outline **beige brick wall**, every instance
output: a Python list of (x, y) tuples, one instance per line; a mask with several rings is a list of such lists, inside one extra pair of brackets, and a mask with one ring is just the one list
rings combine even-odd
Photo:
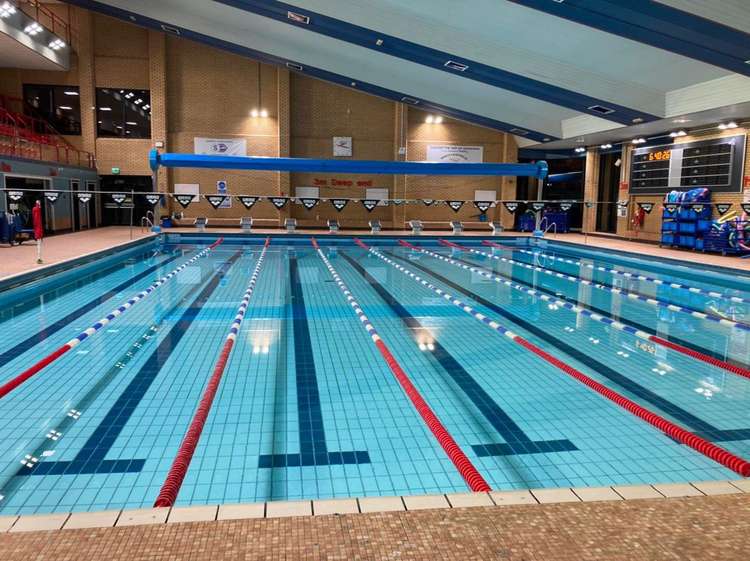
[[(423, 160), (429, 143), (482, 145), (486, 162), (517, 161), (517, 147), (509, 135), (449, 119), (438, 125), (425, 125), (425, 114), (393, 102), (296, 74), (177, 37), (169, 36), (76, 8), (71, 8), (76, 35), (76, 53), (72, 69), (67, 73), (0, 70), (0, 93), (20, 96), (22, 83), (78, 84), (81, 90), (82, 137), (72, 137), (76, 144), (96, 154), (100, 174), (111, 174), (111, 167), (120, 167), (122, 175), (149, 175), (147, 154), (155, 141), (163, 141), (168, 152), (192, 152), (194, 137), (245, 138), (249, 155), (331, 158), (333, 136), (353, 137), (353, 159), (391, 160), (396, 159)], [(315, 186), (315, 178), (328, 183), (320, 189), (321, 197), (365, 197), (365, 188), (356, 182), (371, 182), (372, 187), (387, 188), (393, 198), (473, 198), (475, 189), (490, 189), (507, 198), (515, 197), (515, 178), (413, 177), (382, 175), (347, 175), (178, 169), (160, 171), (159, 190), (172, 192), (174, 183), (200, 183), (202, 193), (215, 193), (217, 180), (227, 180), (230, 194), (293, 195), (296, 186)], [(345, 225), (362, 226), (371, 218), (379, 218), (385, 226), (401, 227), (410, 219), (469, 219), (479, 211), (467, 204), (457, 216), (449, 209), (417, 205), (380, 207), (369, 214), (359, 203), (351, 203), (340, 215), (326, 202), (308, 212), (300, 205), (290, 205), (281, 213), (265, 201), (252, 208), (252, 216), (276, 221), (292, 215), (303, 225), (324, 225), (327, 218), (336, 217)], [(152, 139), (96, 138), (95, 87), (151, 89)], [(205, 214), (214, 223), (231, 222), (248, 213), (237, 200), (232, 209), (214, 210), (203, 200), (184, 211), (187, 218)], [(263, 107), (270, 113), (268, 118), (252, 118), (249, 111)], [(333, 179), (352, 182), (354, 186), (333, 185)], [(492, 219), (500, 215), (500, 208), (489, 212)], [(398, 154), (400, 145), (407, 148), (406, 156)], [(169, 201), (176, 211), (182, 208)]]

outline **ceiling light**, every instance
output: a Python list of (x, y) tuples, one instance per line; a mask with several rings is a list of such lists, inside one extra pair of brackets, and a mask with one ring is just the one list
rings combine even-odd
[(425, 119), (425, 123), (426, 123), (430, 124), (434, 122), (434, 116), (432, 115), (428, 115)]
[(607, 149), (612, 148), (612, 144), (606, 143), (608, 144), (604, 144), (600, 145), (600, 148), (603, 149)]
[(259, 116), (259, 112), (258, 109), (252, 109), (250, 113), (251, 117), (255, 117), (254, 118)]
[(718, 127), (721, 131), (722, 130), (737, 128), (737, 126), (736, 122), (731, 121), (733, 122), (719, 124)]
[(139, 98), (133, 102), (137, 105), (143, 102), (144, 101), (140, 98)]
[(634, 144), (642, 144), (646, 142), (646, 139), (641, 137), (640, 138), (636, 138), (631, 141), (633, 145)]
[(64, 91), (64, 94), (68, 96), (79, 96), (79, 92), (70, 90), (72, 91)]
[(683, 124), (691, 121), (690, 119), (684, 118), (680, 118), (673, 120), (673, 123), (679, 124)]
[(678, 130), (680, 131), (676, 131), (670, 132), (669, 136), (673, 138), (686, 136), (687, 133), (683, 130)]
[(135, 125), (133, 126), (137, 125), (137, 122), (129, 121), (128, 121), (127, 120), (126, 125)]
[(16, 13), (16, 9), (14, 5), (7, 1), (4, 1), (0, 7), (0, 18), (7, 18)]
[(634, 123), (639, 123), (643, 122), (643, 118), (637, 117), (635, 118), (633, 118), (632, 121)]
[(441, 116), (436, 116), (434, 120), (435, 123), (438, 124), (442, 123), (443, 121), (443, 117)]
[(586, 148), (584, 147), (576, 147), (575, 150), (575, 152), (580, 153), (586, 152)]
[(59, 109), (64, 110), (72, 110), (72, 107), (70, 106), (59, 106)]
[(259, 114), (261, 118), (267, 118), (268, 116), (268, 111), (265, 109), (261, 109)]
[(382, 46), (383, 42), (383, 40), (379, 38), (379, 39), (376, 40), (376, 45), (378, 46)]
[(126, 134), (131, 134), (131, 131), (127, 130), (126, 129)]
[(102, 111), (110, 111), (112, 110), (111, 107), (99, 107), (99, 110)]
[(34, 36), (43, 31), (43, 29), (40, 24), (36, 22), (32, 22), (31, 24), (27, 25), (24, 29), (25, 33), (30, 36)]
[[(130, 92), (125, 95), (126, 100), (127, 99), (130, 99), (135, 96), (134, 95), (132, 92)], [(122, 94), (122, 91), (121, 92)]]
[(58, 38), (56, 38), (49, 42), (48, 47), (56, 51), (61, 49), (65, 47), (66, 43), (62, 40)]

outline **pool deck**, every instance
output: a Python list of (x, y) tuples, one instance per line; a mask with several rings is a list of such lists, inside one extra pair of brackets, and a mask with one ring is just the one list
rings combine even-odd
[[(494, 494), (471, 494), (430, 497), (378, 498), (354, 500), (266, 503), (264, 510), (256, 505), (203, 506), (110, 513), (86, 513), (0, 519), (0, 547), (4, 561), (47, 559), (58, 561), (105, 558), (114, 561), (211, 559), (215, 561), (243, 559), (342, 559), (398, 559), (423, 561), (493, 559), (515, 561), (657, 560), (746, 561), (750, 556), (747, 514), (750, 510), (750, 481), (607, 488), (541, 490)], [(314, 510), (317, 502), (323, 513), (316, 516), (299, 515)], [(105, 520), (108, 527), (97, 527), (96, 519)]]
[(149, 231), (142, 232), (140, 228), (132, 228), (132, 239), (129, 227), (106, 227), (96, 229), (48, 237), (43, 240), (42, 251), (43, 264), (36, 264), (37, 248), (35, 242), (29, 241), (11, 247), (5, 244), (0, 247), (0, 281), (23, 273), (42, 270), (53, 265), (126, 244), (139, 239), (155, 235)]

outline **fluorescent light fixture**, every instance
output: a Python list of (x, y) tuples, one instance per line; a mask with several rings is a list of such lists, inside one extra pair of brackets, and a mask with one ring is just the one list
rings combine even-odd
[(14, 5), (7, 1), (4, 1), (0, 6), (0, 18), (7, 18), (16, 13), (16, 9)]
[(670, 137), (674, 138), (678, 137), (682, 137), (686, 136), (687, 133), (683, 130), (678, 130), (680, 131), (674, 131), (669, 134)]
[(72, 110), (72, 107), (70, 106), (59, 106), (59, 109), (64, 110)]
[(646, 139), (641, 137), (640, 138), (636, 138), (631, 141), (633, 145), (634, 144), (642, 144), (646, 142)]
[(66, 43), (62, 40), (58, 38), (56, 38), (49, 42), (48, 47), (56, 51), (61, 49), (65, 47)]
[(99, 107), (99, 110), (102, 111), (110, 111), (112, 110), (111, 107)]
[(64, 91), (64, 94), (68, 96), (79, 96), (79, 92), (70, 90), (72, 91)]
[(30, 36), (34, 36), (43, 31), (43, 29), (40, 24), (36, 22), (32, 22), (23, 29), (25, 33)]

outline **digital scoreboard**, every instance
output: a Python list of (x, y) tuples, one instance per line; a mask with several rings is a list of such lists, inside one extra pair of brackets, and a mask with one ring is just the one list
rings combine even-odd
[(728, 137), (670, 145), (635, 148), (632, 153), (630, 188), (630, 194), (662, 194), (672, 190), (688, 189), (698, 187), (708, 187), (714, 192), (740, 192), (742, 188), (742, 177), (746, 140), (744, 134)]

